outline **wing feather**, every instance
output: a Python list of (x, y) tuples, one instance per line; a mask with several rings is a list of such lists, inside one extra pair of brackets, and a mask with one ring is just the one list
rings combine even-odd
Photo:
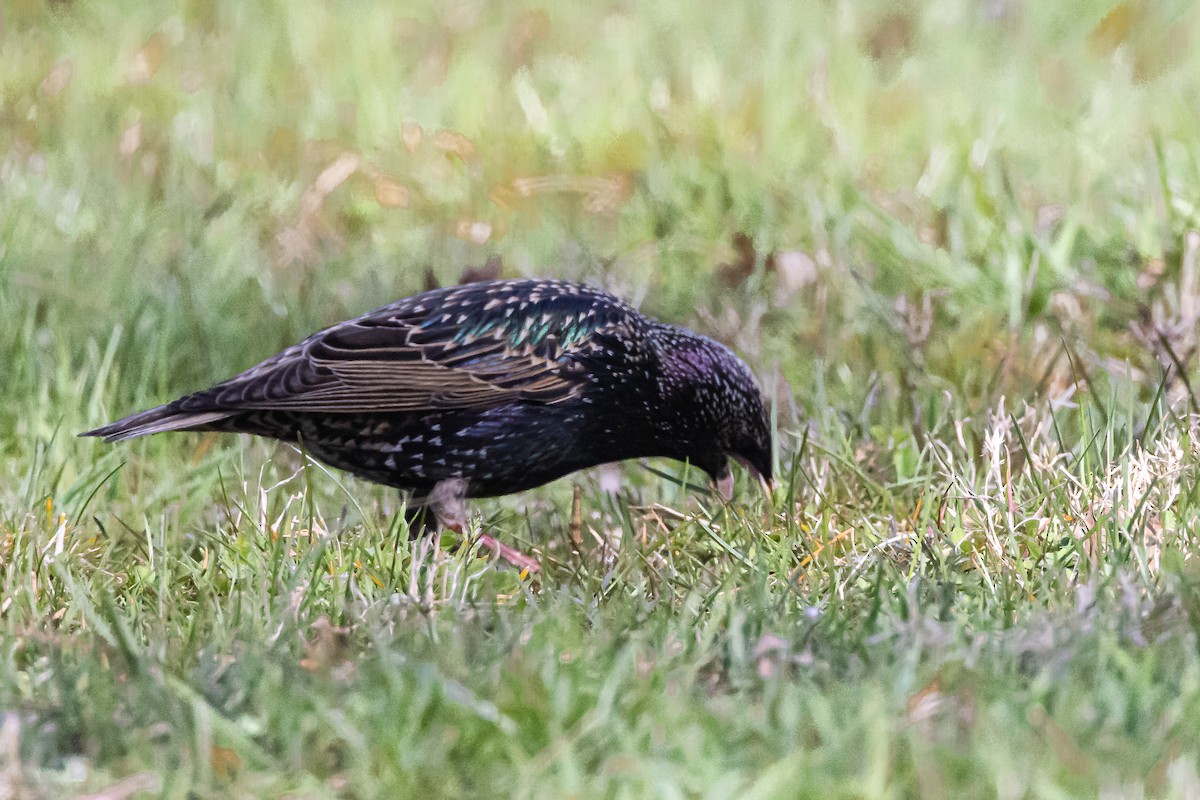
[(595, 353), (601, 339), (636, 336), (642, 317), (612, 296), (579, 284), (530, 281), (498, 281), (418, 295), (318, 333), (257, 366), (209, 390), (182, 399), (181, 411), (273, 409), (338, 413), (486, 408), (520, 399), (545, 403), (559, 403), (577, 395), (587, 383), (587, 372), (579, 364)]

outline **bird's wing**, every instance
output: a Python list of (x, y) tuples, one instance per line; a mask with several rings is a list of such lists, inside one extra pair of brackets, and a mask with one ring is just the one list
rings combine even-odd
[(318, 333), (255, 367), (211, 389), (181, 400), (181, 410), (270, 409), (340, 413), (485, 408), (517, 400), (557, 403), (577, 395), (589, 379), (585, 361), (599, 349), (630, 336), (639, 318), (629, 307), (593, 290), (571, 293), (562, 289), (515, 293), (503, 282), (492, 288), (471, 286), (411, 298)]

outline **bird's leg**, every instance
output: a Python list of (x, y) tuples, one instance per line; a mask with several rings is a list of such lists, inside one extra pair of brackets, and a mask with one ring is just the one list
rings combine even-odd
[(480, 533), (477, 538), (478, 543), (494, 552), (499, 558), (524, 571), (531, 573), (536, 573), (540, 571), (540, 563), (534, 558), (497, 540), (489, 535)]
[[(430, 525), (429, 519), (433, 519), (432, 528), (444, 527), (459, 533), (464, 531), (467, 518), (466, 507), (467, 482), (461, 478), (453, 478), (438, 482), (426, 498), (424, 507), (418, 510), (423, 514), (423, 525)], [(521, 569), (533, 573), (540, 571), (540, 565), (538, 561), (516, 549), (500, 542), (490, 535), (481, 533), (476, 538), (480, 545), (492, 551), (496, 556)]]
[(467, 481), (461, 478), (451, 478), (437, 482), (425, 499), (427, 514), (436, 520), (435, 524), (461, 532), (467, 519), (466, 502)]
[(429, 538), (436, 532), (439, 526), (436, 516), (424, 504), (418, 504), (414, 499), (410, 499), (405, 512), (405, 518), (408, 525), (410, 540)]

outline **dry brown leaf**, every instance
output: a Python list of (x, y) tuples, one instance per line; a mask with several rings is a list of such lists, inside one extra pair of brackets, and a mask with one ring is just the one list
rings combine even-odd
[(818, 266), (816, 260), (804, 252), (796, 251), (777, 251), (770, 254), (767, 259), (767, 269), (776, 271), (780, 277), (782, 288), (785, 294), (789, 295), (816, 282), (818, 275)]
[(126, 69), (126, 78), (129, 83), (136, 85), (144, 85), (151, 80), (161, 65), (169, 45), (166, 35), (160, 31), (154, 33), (139, 50)]
[(632, 176), (627, 173), (614, 173), (596, 186), (594, 190), (586, 195), (584, 199), (584, 209), (590, 213), (603, 214), (610, 214), (615, 212), (633, 195), (633, 183)]
[(243, 766), (243, 761), (236, 751), (225, 747), (214, 746), (210, 753), (210, 762), (214, 775), (220, 780), (227, 783), (235, 779), (237, 774)]
[(911, 724), (924, 721), (936, 716), (945, 702), (946, 698), (942, 691), (940, 679), (934, 678), (931, 682), (908, 698), (906, 703), (907, 721)]
[(200, 70), (185, 70), (179, 77), (179, 86), (182, 91), (188, 94), (192, 94), (204, 87), (204, 75)]
[(40, 91), (46, 98), (55, 98), (68, 88), (73, 78), (74, 69), (73, 62), (68, 59), (62, 59), (56, 62), (41, 82)]
[(379, 205), (386, 208), (406, 208), (410, 205), (411, 194), (409, 189), (393, 176), (382, 174), (375, 177), (373, 182), (375, 198)]
[[(306, 165), (324, 164), (336, 159), (346, 152), (346, 146), (340, 139), (326, 138), (306, 139), (300, 147), (299, 153)], [(284, 127), (282, 130), (291, 130)]]
[(538, 194), (557, 193), (572, 193), (584, 195), (584, 209), (593, 213), (612, 213), (632, 195), (633, 187), (632, 176), (627, 173), (617, 172), (606, 176), (591, 176), (566, 174), (535, 176), (514, 179), (511, 183), (511, 193), (500, 187), (494, 187), (488, 196), (498, 204), (506, 207), (517, 198), (531, 197)]
[(509, 184), (496, 184), (491, 187), (488, 192), (488, 198), (496, 205), (506, 210), (515, 210), (519, 204), (521, 197)]
[(433, 143), (435, 147), (464, 161), (470, 160), (476, 154), (476, 149), (473, 143), (463, 134), (446, 129), (441, 129), (433, 136)]
[(401, 140), (410, 153), (415, 152), (421, 145), (423, 138), (423, 129), (419, 124), (412, 122), (403, 122), (401, 128)]
[(126, 159), (131, 157), (136, 153), (140, 146), (142, 138), (142, 128), (141, 121), (139, 120), (129, 126), (123, 131), (119, 141), (119, 152), (122, 157)]
[(272, 168), (289, 172), (295, 169), (300, 149), (300, 145), (295, 133), (291, 128), (280, 126), (272, 130), (265, 143), (263, 152)]
[(753, 274), (757, 258), (757, 252), (752, 238), (743, 231), (738, 231), (733, 234), (732, 245), (734, 256), (732, 261), (720, 265), (717, 270), (717, 278), (719, 283), (728, 288), (734, 288), (741, 285)]
[(508, 64), (511, 69), (516, 69), (528, 64), (535, 44), (545, 39), (550, 31), (550, 18), (544, 9), (536, 9), (525, 13), (516, 19), (508, 33), (506, 47)]
[(1089, 37), (1091, 46), (1097, 51), (1109, 55), (1128, 39), (1135, 28), (1142, 14), (1136, 7), (1137, 3), (1125, 2), (1116, 6), (1104, 16)]
[(358, 153), (346, 152), (339, 156), (335, 162), (327, 167), (319, 174), (312, 187), (312, 191), (322, 200), (347, 180), (359, 169), (360, 159)]
[(916, 32), (915, 23), (915, 10), (903, 8), (884, 16), (869, 34), (866, 45), (871, 57), (876, 61), (888, 61), (904, 57), (911, 49)]
[(337, 159), (320, 173), (312, 185), (303, 192), (300, 201), (300, 209), (295, 221), (282, 229), (276, 234), (277, 260), (280, 266), (285, 268), (297, 263), (307, 261), (313, 257), (320, 237), (328, 228), (322, 217), (325, 198), (359, 170), (361, 159), (357, 153), (343, 152)]
[(458, 238), (479, 245), (485, 244), (491, 237), (493, 230), (492, 224), (486, 221), (464, 219), (457, 220), (454, 235)]

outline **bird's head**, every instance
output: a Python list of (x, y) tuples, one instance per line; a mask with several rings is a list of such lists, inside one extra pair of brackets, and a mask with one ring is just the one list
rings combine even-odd
[(733, 476), (729, 463), (731, 459), (745, 466), (768, 490), (773, 485), (771, 424), (763, 394), (751, 370), (740, 358), (724, 345), (681, 328), (665, 326), (670, 330), (659, 346), (663, 398), (672, 409), (672, 426), (663, 432), (674, 437), (681, 450), (674, 455), (706, 470), (724, 499), (731, 499), (733, 491)]

